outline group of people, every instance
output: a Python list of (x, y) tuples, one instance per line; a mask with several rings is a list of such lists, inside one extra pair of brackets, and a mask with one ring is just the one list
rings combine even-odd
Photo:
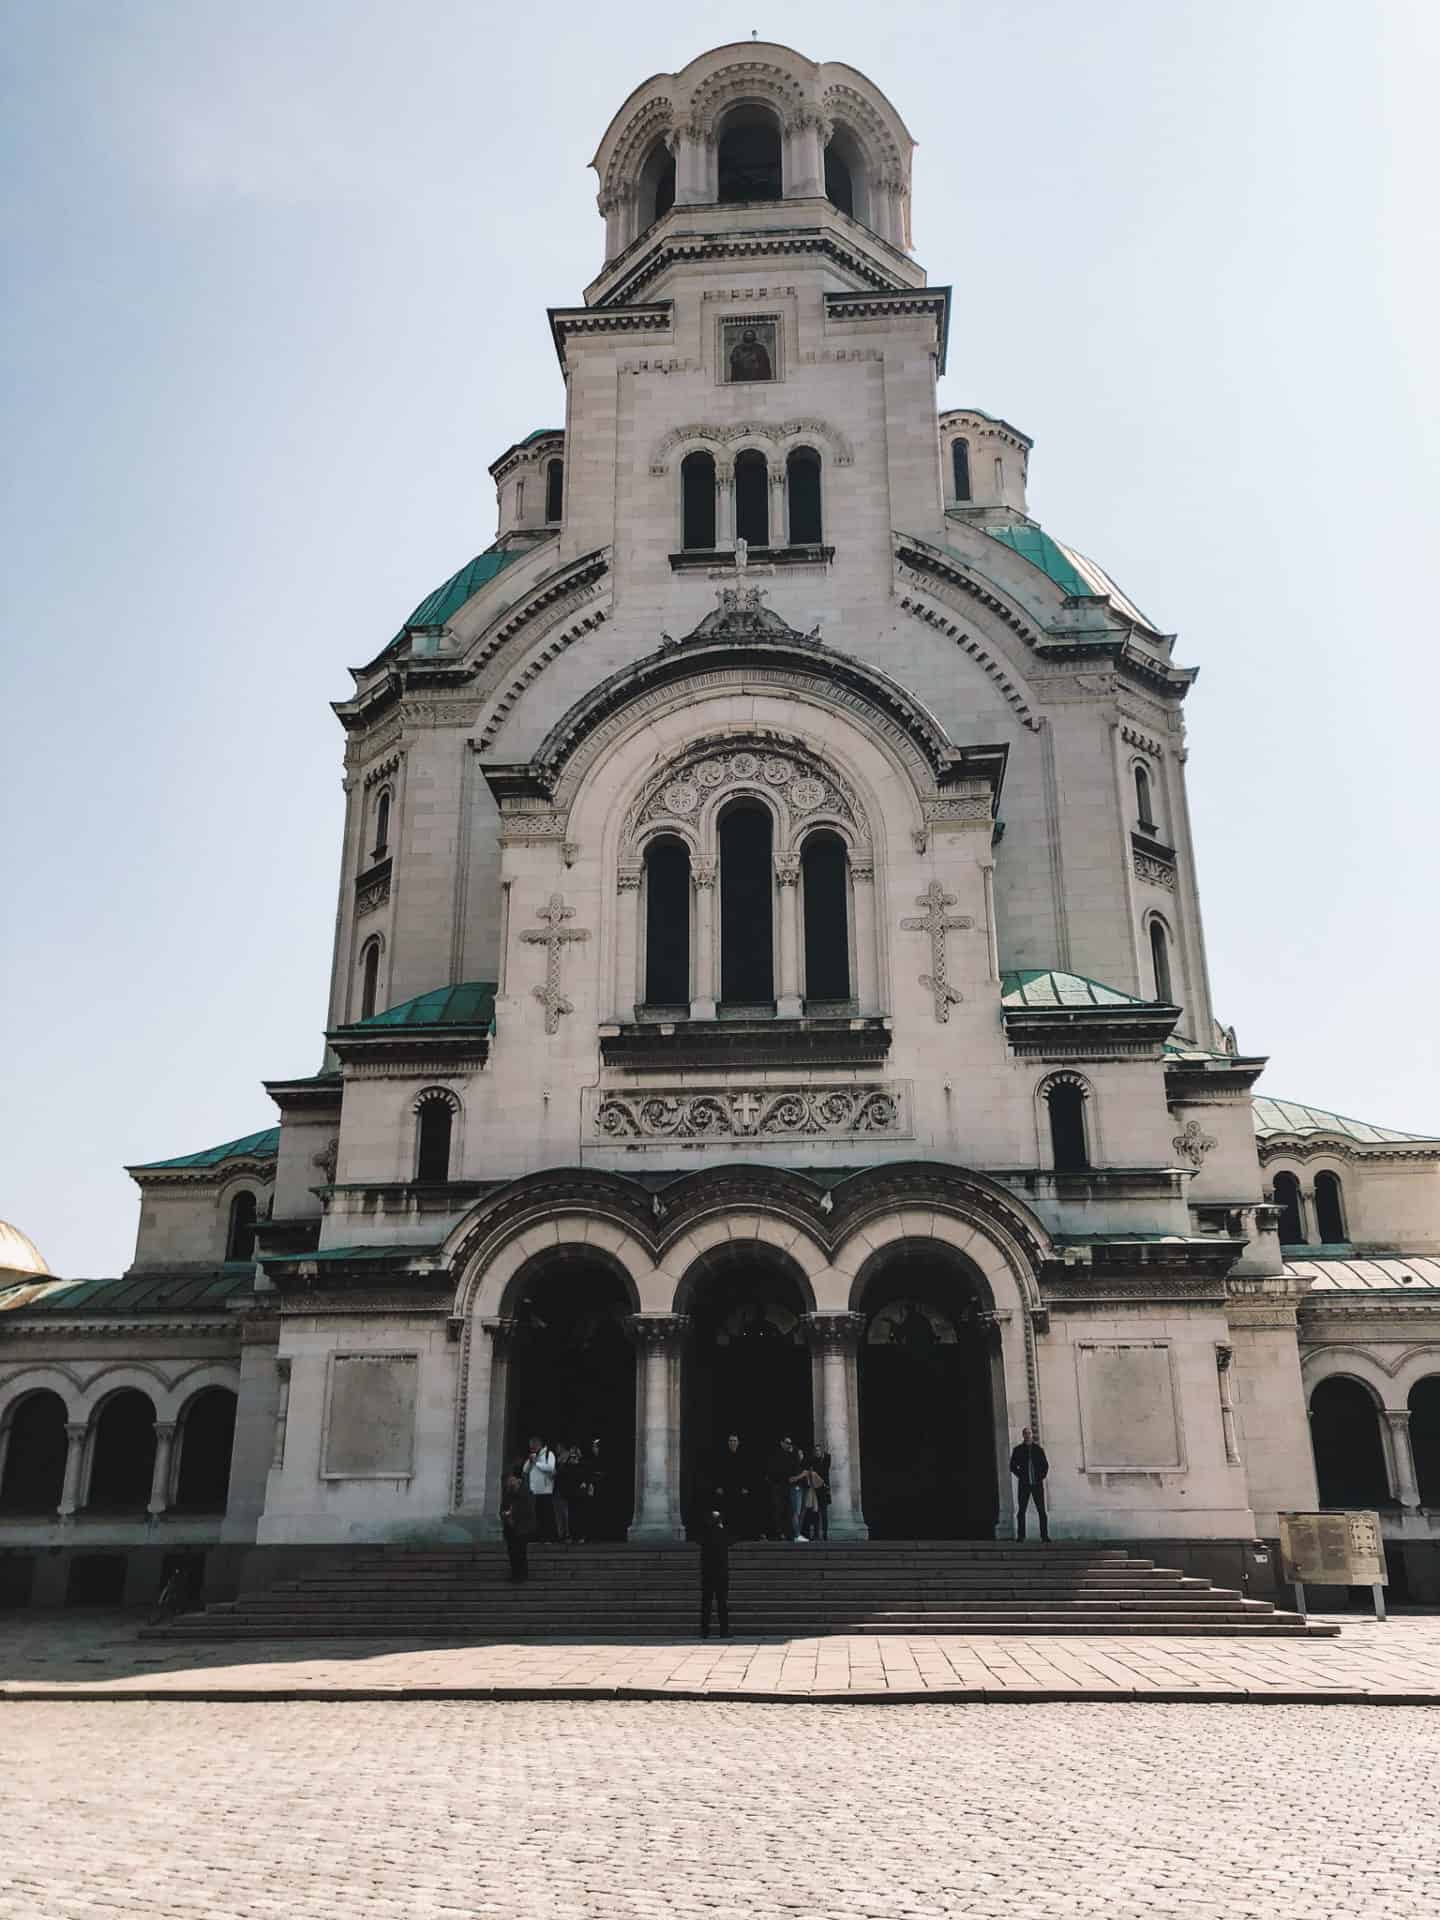
[(513, 1580), (528, 1578), (528, 1547), (532, 1540), (562, 1544), (608, 1537), (610, 1530), (609, 1501), (609, 1459), (598, 1437), (583, 1446), (562, 1441), (553, 1445), (540, 1435), (531, 1436), (526, 1453), (507, 1470), (502, 1487), (501, 1520)]
[(730, 1538), (758, 1538), (805, 1543), (829, 1538), (831, 1456), (822, 1439), (802, 1450), (787, 1434), (768, 1447), (748, 1445), (737, 1433), (730, 1433), (710, 1469), (708, 1494), (700, 1504), (705, 1511), (720, 1511)]

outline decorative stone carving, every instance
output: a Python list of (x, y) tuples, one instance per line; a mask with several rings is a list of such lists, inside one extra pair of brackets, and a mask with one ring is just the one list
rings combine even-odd
[(333, 1136), (322, 1150), (312, 1156), (311, 1165), (321, 1173), (325, 1184), (334, 1185), (338, 1163), (338, 1136)]
[(356, 895), (356, 914), (358, 918), (377, 910), (389, 901), (391, 893), (391, 877), (388, 873), (358, 889)]
[(758, 750), (742, 745), (731, 748), (717, 742), (699, 742), (678, 760), (654, 775), (642, 792), (626, 824), (624, 843), (633, 847), (645, 830), (663, 822), (686, 823), (693, 821), (702, 805), (722, 796), (727, 788), (746, 786), (767, 788), (794, 822), (820, 813), (850, 825), (859, 837), (864, 835), (864, 817), (857, 798), (839, 775), (800, 746), (787, 743), (783, 752)]
[(689, 1316), (681, 1314), (638, 1314), (627, 1316), (623, 1324), (630, 1338), (637, 1347), (653, 1352), (666, 1353), (678, 1346), (683, 1339), (689, 1325)]
[(1218, 1145), (1218, 1140), (1204, 1131), (1196, 1120), (1190, 1119), (1172, 1141), (1172, 1146), (1177, 1155), (1199, 1170), (1207, 1155)]
[(1176, 871), (1173, 863), (1136, 850), (1133, 854), (1134, 873), (1137, 880), (1144, 884), (1154, 885), (1173, 894), (1176, 887)]
[(919, 975), (919, 983), (933, 993), (935, 1019), (942, 1023), (948, 1022), (950, 1006), (962, 1003), (962, 994), (948, 983), (946, 934), (950, 930), (970, 930), (975, 925), (972, 916), (948, 916), (945, 909), (958, 904), (958, 896), (946, 892), (938, 880), (932, 880), (925, 893), (917, 898), (917, 903), (926, 910), (922, 916), (905, 918), (900, 922), (902, 930), (921, 931), (929, 936), (931, 948), (931, 971)]
[(537, 910), (537, 917), (547, 924), (541, 929), (525, 929), (519, 936), (524, 943), (546, 946), (546, 979), (544, 985), (533, 988), (533, 994), (545, 1008), (545, 1032), (551, 1036), (557, 1031), (560, 1016), (574, 1011), (573, 1003), (560, 989), (561, 953), (566, 944), (582, 942), (589, 940), (589, 931), (565, 927), (564, 922), (572, 918), (576, 909), (566, 906), (560, 893), (552, 893), (546, 906)]
[(806, 1138), (905, 1137), (908, 1132), (904, 1087), (893, 1083), (831, 1087), (802, 1086), (696, 1090), (663, 1088), (643, 1093), (604, 1092), (595, 1101), (591, 1131), (593, 1138), (629, 1144), (665, 1144), (675, 1140), (723, 1142)]
[(802, 1332), (812, 1348), (821, 1353), (827, 1352), (854, 1353), (867, 1328), (865, 1314), (840, 1311), (810, 1313), (803, 1316), (801, 1322)]
[(775, 871), (778, 885), (783, 888), (797, 887), (800, 879), (800, 858), (798, 854), (788, 853), (775, 856)]

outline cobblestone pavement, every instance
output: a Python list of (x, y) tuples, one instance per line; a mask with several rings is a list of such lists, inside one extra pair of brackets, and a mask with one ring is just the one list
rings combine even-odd
[(0, 1617), (0, 1700), (18, 1690), (243, 1693), (466, 1692), (529, 1691), (836, 1696), (916, 1694), (1058, 1694), (1112, 1698), (1161, 1692), (1226, 1696), (1346, 1696), (1440, 1702), (1440, 1614), (1398, 1616), (1383, 1624), (1350, 1617), (1338, 1637), (1325, 1639), (1176, 1636), (836, 1636), (785, 1640), (462, 1643), (347, 1640), (213, 1643), (140, 1642), (136, 1616), (20, 1613)]
[(1433, 1709), (1117, 1703), (786, 1707), (732, 1703), (149, 1703), (121, 1701), (3, 1705), (5, 1838), (0, 1863), (0, 1915), (6, 1920), (192, 1920), (496, 1916), (509, 1920), (676, 1916), (899, 1920), (954, 1914), (1006, 1920), (1227, 1916), (1225, 1920), (1432, 1920), (1440, 1905), (1435, 1808), (1440, 1799), (1440, 1713)]

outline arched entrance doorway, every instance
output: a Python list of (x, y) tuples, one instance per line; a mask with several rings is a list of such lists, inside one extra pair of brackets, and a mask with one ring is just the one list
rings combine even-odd
[(95, 1510), (145, 1511), (150, 1496), (157, 1448), (154, 1405), (145, 1393), (135, 1388), (119, 1389), (104, 1402), (94, 1423), (88, 1507)]
[(226, 1388), (216, 1386), (201, 1390), (188, 1404), (182, 1417), (179, 1436), (179, 1458), (174, 1505), (183, 1510), (208, 1513), (223, 1513), (227, 1505), (238, 1397)]
[(762, 1246), (732, 1244), (703, 1257), (687, 1277), (679, 1299), (692, 1320), (683, 1371), (682, 1500), (687, 1525), (692, 1525), (697, 1504), (716, 1484), (735, 1480), (737, 1471), (723, 1460), (729, 1434), (738, 1435), (750, 1497), (739, 1530), (759, 1534), (776, 1532), (766, 1497), (768, 1466), (784, 1438), (803, 1452), (813, 1440), (812, 1363), (802, 1321), (811, 1304), (802, 1279), (784, 1259)]
[(563, 1445), (582, 1449), (586, 1453), (587, 1482), (597, 1488), (584, 1516), (585, 1535), (592, 1539), (623, 1539), (633, 1512), (635, 1468), (635, 1355), (624, 1325), (634, 1307), (624, 1280), (602, 1260), (560, 1253), (554, 1260), (527, 1269), (519, 1278), (514, 1295), (503, 1469), (524, 1456), (530, 1435), (540, 1435), (558, 1454)]
[(1311, 1433), (1321, 1507), (1372, 1509), (1392, 1504), (1376, 1402), (1369, 1390), (1356, 1379), (1338, 1375), (1321, 1380), (1312, 1391), (1310, 1406)]
[(45, 1388), (27, 1395), (13, 1412), (3, 1474), (0, 1478), (0, 1511), (28, 1514), (54, 1513), (61, 1502), (67, 1456), (66, 1407), (58, 1394)]
[(909, 1242), (885, 1251), (863, 1275), (856, 1305), (866, 1320), (858, 1357), (862, 1508), (872, 1538), (994, 1538), (998, 1509), (994, 1339), (982, 1282), (961, 1259), (928, 1242)]

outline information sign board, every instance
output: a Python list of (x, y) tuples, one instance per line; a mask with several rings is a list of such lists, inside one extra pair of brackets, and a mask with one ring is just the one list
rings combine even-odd
[(1279, 1514), (1282, 1575), (1287, 1582), (1316, 1585), (1363, 1586), (1385, 1585), (1387, 1577), (1379, 1517), (1375, 1512), (1355, 1511), (1351, 1512), (1295, 1512)]

